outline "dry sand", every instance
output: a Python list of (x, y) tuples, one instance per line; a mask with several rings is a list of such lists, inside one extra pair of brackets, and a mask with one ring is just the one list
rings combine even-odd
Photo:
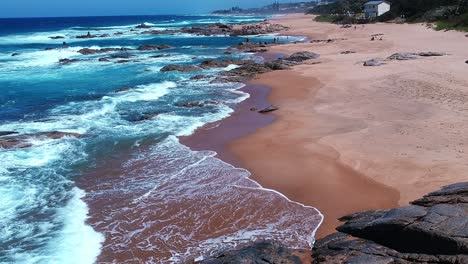
[[(314, 22), (311, 16), (292, 15), (276, 19), (281, 23), (292, 28), (286, 34), (305, 35), (312, 39), (345, 38), (339, 41), (328, 43), (301, 43), (274, 47), (270, 51), (290, 54), (297, 51), (311, 51), (321, 54), (320, 64), (295, 66), (293, 70), (277, 71), (259, 76), (253, 83), (271, 87), (270, 101), (279, 108), (276, 121), (254, 133), (230, 143), (229, 148), (245, 167), (251, 171), (254, 179), (266, 187), (280, 191), (293, 200), (316, 207), (326, 216), (318, 237), (332, 232), (338, 223), (337, 218), (346, 214), (367, 209), (382, 209), (406, 204), (413, 199), (447, 184), (468, 180), (468, 65), (464, 63), (468, 58), (468, 38), (459, 32), (437, 32), (418, 24), (376, 24), (344, 29), (336, 25)], [(396, 52), (415, 52), (420, 51), (446, 51), (450, 56), (425, 58), (408, 61), (391, 61), (380, 67), (364, 67), (361, 62), (373, 58), (385, 58)], [(383, 40), (370, 41), (371, 34), (383, 33)], [(340, 54), (348, 50), (357, 52), (352, 54)]]

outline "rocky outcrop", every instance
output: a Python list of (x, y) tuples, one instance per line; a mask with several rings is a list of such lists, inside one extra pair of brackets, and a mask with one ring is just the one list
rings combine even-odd
[(413, 53), (403, 52), (399, 52), (401, 53), (395, 53), (388, 57), (386, 58), (389, 60), (412, 60), (417, 59), (417, 54)]
[(203, 107), (207, 105), (216, 105), (220, 103), (216, 101), (206, 101), (200, 102), (194, 101), (196, 102), (181, 102), (176, 104), (176, 106), (181, 107), (190, 108), (199, 107)]
[(19, 53), (15, 53), (17, 52), (11, 54), (12, 57), (18, 56), (21, 54)]
[(385, 64), (383, 60), (382, 59), (374, 58), (376, 59), (371, 59), (364, 62), (363, 65), (366, 66), (380, 66)]
[(430, 51), (428, 52), (420, 52), (416, 54), (419, 56), (427, 57), (440, 56), (444, 56), (448, 55), (447, 53), (443, 52), (434, 52)]
[(197, 66), (187, 65), (167, 65), (160, 69), (161, 72), (164, 72), (176, 71), (183, 72), (190, 72), (199, 70), (201, 68), (195, 67)]
[(18, 132), (12, 131), (0, 131), (0, 137), (3, 136), (11, 135), (16, 134), (18, 134)]
[(220, 73), (218, 77), (212, 82), (216, 83), (237, 82), (243, 82), (250, 79), (254, 77), (258, 74), (270, 72), (272, 70), (266, 65), (262, 63), (257, 63), (253, 62), (251, 63), (245, 64), (235, 69), (228, 71)]
[(76, 133), (61, 132), (57, 131), (47, 132), (42, 132), (31, 134), (26, 134), (11, 136), (13, 134), (18, 134), (12, 131), (8, 131), (8, 136), (0, 136), (0, 148), (3, 149), (24, 148), (31, 147), (32, 145), (29, 140), (35, 138), (43, 138), (56, 139), (60, 139), (64, 137), (73, 137), (77, 138), (81, 136), (80, 134)]
[(385, 64), (385, 61), (396, 61), (413, 60), (417, 59), (420, 57), (437, 57), (449, 55), (447, 53), (443, 52), (434, 52), (430, 51), (428, 52), (401, 52), (395, 53), (391, 55), (385, 59), (376, 58), (365, 61), (363, 65), (366, 66), (380, 66)]
[(151, 113), (147, 113), (137, 116), (133, 117), (128, 121), (135, 122), (141, 122), (150, 120), (160, 115), (162, 113), (160, 112), (153, 112)]
[(81, 61), (78, 59), (60, 59), (59, 62), (59, 64), (64, 65), (72, 64), (73, 63)]
[(106, 48), (98, 49), (85, 48), (81, 49), (77, 52), (83, 55), (91, 55), (104, 53), (113, 52), (125, 52), (133, 49), (128, 48)]
[(137, 50), (141, 51), (145, 51), (160, 50), (169, 49), (172, 47), (168, 45), (143, 45), (139, 47), (138, 46)]
[(336, 229), (340, 232), (333, 234), (317, 241), (313, 250), (314, 263), (455, 263), (468, 263), (468, 182), (447, 186), (438, 191), (429, 194), (413, 202), (408, 206), (390, 210), (371, 211), (349, 215), (339, 219), (346, 223)]
[(88, 34), (86, 35), (76, 36), (76, 38), (81, 39), (85, 39), (100, 38), (106, 38), (111, 36), (108, 34), (94, 35)]
[(205, 26), (196, 26), (188, 28), (183, 28), (179, 31), (182, 33), (187, 33), (192, 34), (209, 36), (218, 35), (243, 36), (258, 35), (274, 33), (286, 30), (289, 28), (279, 24), (273, 24), (265, 21), (260, 23), (240, 26), (235, 27), (233, 26), (220, 23), (217, 23)]
[(192, 80), (200, 80), (209, 78), (209, 76), (205, 75), (196, 75), (190, 78)]
[(232, 30), (231, 34), (229, 35), (234, 36), (241, 36), (258, 35), (274, 33), (286, 30), (290, 29), (289, 28), (279, 24), (273, 24), (265, 21), (260, 23), (250, 25), (246, 25), (236, 29)]
[(132, 89), (128, 87), (122, 87), (124, 88), (120, 88), (114, 91), (115, 93), (119, 93), (128, 92)]
[(235, 46), (232, 46), (231, 49), (235, 49), (240, 51), (252, 53), (261, 53), (266, 52), (268, 51), (267, 47), (271, 46), (271, 44), (262, 43), (242, 42)]
[(135, 27), (138, 29), (145, 29), (153, 27), (150, 25), (148, 25), (144, 23), (140, 24)]
[(304, 51), (302, 52), (297, 52), (287, 57), (281, 59), (281, 60), (286, 61), (302, 62), (306, 60), (313, 59), (317, 59), (321, 56), (320, 55), (312, 52)]
[(206, 26), (196, 26), (189, 28), (184, 28), (180, 30), (183, 33), (187, 33), (192, 34), (209, 36), (216, 35), (226, 35), (231, 33), (233, 29), (232, 25), (228, 25), (220, 23), (217, 23)]
[(305, 51), (303, 52), (298, 52), (286, 57), (278, 59), (264, 63), (257, 63), (253, 61), (244, 61), (242, 65), (235, 69), (225, 72), (220, 73), (216, 79), (211, 82), (215, 83), (238, 82), (243, 82), (255, 77), (258, 74), (266, 73), (271, 71), (280, 70), (284, 70), (288, 69), (292, 66), (299, 65), (303, 63), (308, 60), (313, 59), (319, 58), (320, 55), (315, 53)]
[(115, 59), (127, 59), (133, 57), (135, 57), (135, 55), (130, 54), (126, 53), (124, 54), (113, 54), (109, 56), (110, 58)]
[(157, 35), (163, 35), (161, 34), (167, 35), (174, 34), (178, 32), (177, 30), (169, 30), (165, 29), (167, 30), (149, 30), (141, 32), (140, 34), (144, 34)]
[(218, 254), (213, 257), (195, 263), (208, 264), (242, 263), (275, 264), (298, 264), (302, 262), (299, 256), (295, 255), (293, 250), (284, 247), (280, 245), (268, 242), (259, 242), (249, 246), (241, 249), (224, 252)]
[(199, 67), (203, 69), (220, 68), (224, 68), (230, 65), (243, 65), (251, 63), (253, 63), (253, 61), (251, 60), (206, 60), (199, 64), (198, 68)]

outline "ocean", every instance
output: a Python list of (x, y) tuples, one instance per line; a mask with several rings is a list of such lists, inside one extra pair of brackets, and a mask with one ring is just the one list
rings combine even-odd
[[(160, 72), (161, 68), (168, 64), (195, 65), (207, 59), (263, 59), (252, 54), (242, 53), (225, 54), (226, 49), (243, 41), (246, 37), (202, 36), (187, 34), (140, 34), (147, 29), (136, 29), (137, 25), (144, 23), (157, 30), (206, 25), (218, 22), (229, 24), (260, 22), (266, 17), (238, 16), (130, 16), (125, 17), (95, 17), (0, 19), (0, 132), (12, 131), (27, 138), (27, 148), (0, 148), (0, 263), (178, 263), (205, 257), (223, 249), (233, 248), (257, 240), (272, 239), (296, 248), (310, 248), (314, 233), (323, 217), (317, 210), (291, 201), (278, 192), (262, 188), (259, 184), (249, 179), (250, 173), (217, 159), (214, 151), (194, 151), (179, 142), (179, 137), (191, 135), (196, 129), (230, 116), (234, 106), (250, 96), (240, 90), (244, 85), (239, 83), (215, 84), (206, 79), (192, 80), (193, 76), (200, 74), (211, 76), (237, 66), (191, 72)], [(78, 52), (81, 48), (136, 48), (143, 45), (158, 45), (169, 44), (171, 49), (146, 51), (128, 50), (105, 54), (83, 55)], [(32, 134), (53, 131), (76, 133), (79, 137), (68, 135), (61, 138), (37, 137)], [(216, 102), (193, 108), (181, 107), (181, 102)], [(254, 41), (272, 41), (274, 34), (249, 37)], [(75, 37), (89, 33), (109, 36), (84, 40)], [(59, 64), (60, 59), (78, 60), (68, 64)], [(98, 58), (117, 55), (102, 62)], [(292, 37), (287, 41), (294, 41), (300, 38)]]

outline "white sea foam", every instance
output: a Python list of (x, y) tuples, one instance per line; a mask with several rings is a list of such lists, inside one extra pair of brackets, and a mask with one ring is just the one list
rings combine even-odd
[(101, 246), (104, 241), (104, 236), (96, 231), (90, 226), (85, 223), (88, 217), (88, 206), (81, 200), (86, 195), (84, 191), (75, 187), (72, 191), (73, 196), (66, 206), (60, 209), (58, 213), (58, 220), (64, 223), (64, 226), (48, 244), (46, 248), (47, 255), (43, 257), (48, 263), (55, 264), (60, 264), (64, 263), (75, 264), (95, 263), (96, 259), (100, 253)]

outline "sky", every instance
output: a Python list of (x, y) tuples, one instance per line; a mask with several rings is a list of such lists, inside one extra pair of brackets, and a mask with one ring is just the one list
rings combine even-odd
[[(275, 0), (165, 0), (69, 0), (1, 0), (0, 7), (0, 17), (40, 17), (81, 16), (132, 15), (182, 14), (194, 14), (207, 13), (213, 10), (220, 9), (224, 9), (232, 6), (249, 7), (256, 7), (272, 3)], [(297, 2), (293, 0), (281, 0), (278, 2)]]

